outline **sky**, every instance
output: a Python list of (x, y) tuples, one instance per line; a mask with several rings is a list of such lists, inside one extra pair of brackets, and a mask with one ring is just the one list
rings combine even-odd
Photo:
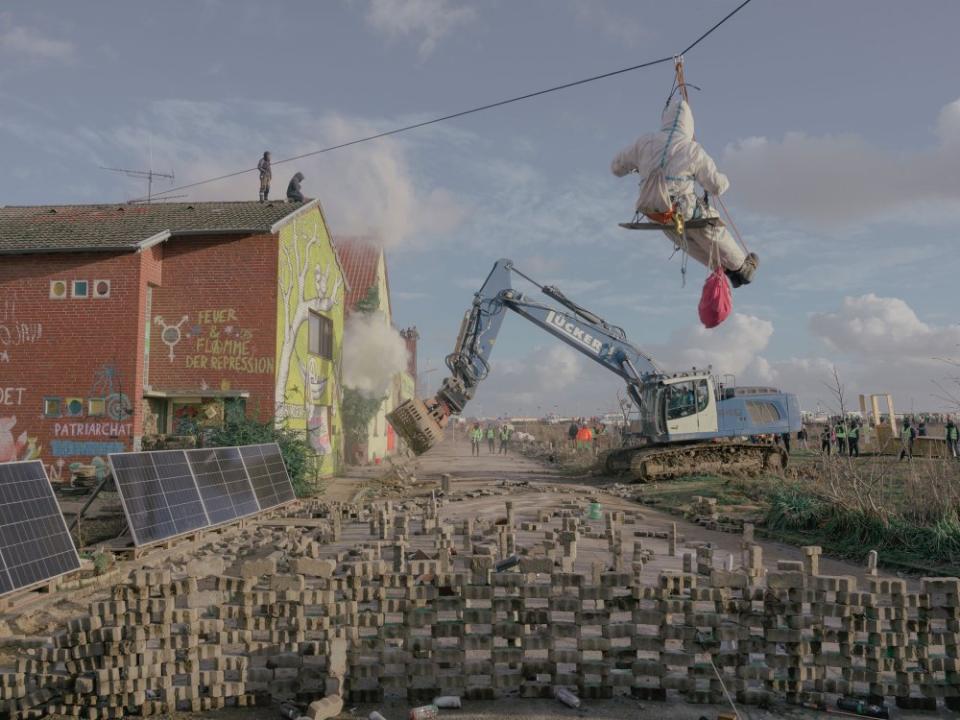
[[(462, 316), (491, 266), (501, 256), (627, 331), (630, 340), (670, 370), (708, 365), (742, 384), (772, 385), (799, 394), (804, 409), (835, 409), (834, 368), (851, 407), (860, 393), (893, 393), (898, 411), (947, 410), (958, 371), (945, 360), (960, 358), (960, 242), (960, 46), (955, 41), (960, 5), (953, 0), (754, 1), (684, 58), (698, 138), (732, 182), (724, 201), (761, 266), (753, 283), (734, 292), (734, 314), (714, 331), (700, 327), (696, 309), (706, 270), (692, 262), (685, 283), (665, 237), (619, 229), (631, 217), (637, 180), (610, 175), (610, 159), (642, 133), (655, 130), (673, 78), (669, 63), (273, 168), (275, 196), (296, 170), (305, 173), (304, 192), (320, 199), (333, 233), (374, 235), (387, 249), (395, 324), (421, 332), (420, 369), (425, 392), (437, 389)], [(117, 203), (143, 195), (146, 184), (99, 167), (151, 168), (176, 175), (155, 185), (157, 191), (253, 166), (265, 148), (277, 159), (680, 52), (736, 5), (734, 1), (645, 2), (637, 0), (338, 0), (317, 1), (175, 0), (168, 2), (9, 0), (0, 7), (0, 204)], [(467, 412), (479, 415), (594, 414), (615, 408), (621, 381), (516, 315), (504, 322), (490, 373)], [(256, 199), (259, 182), (253, 173), (184, 191), (194, 200)]]

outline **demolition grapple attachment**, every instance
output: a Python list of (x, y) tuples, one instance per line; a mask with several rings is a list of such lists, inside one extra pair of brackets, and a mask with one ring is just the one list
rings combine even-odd
[(395, 431), (406, 443), (415, 455), (423, 454), (441, 440), (450, 413), (442, 403), (427, 401), (431, 406), (416, 397), (403, 402), (386, 416)]

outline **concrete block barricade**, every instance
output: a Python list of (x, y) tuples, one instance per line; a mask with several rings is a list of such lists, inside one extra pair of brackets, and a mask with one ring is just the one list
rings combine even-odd
[[(723, 702), (723, 691), (715, 673), (739, 703), (830, 701), (832, 693), (883, 696), (903, 707), (958, 704), (960, 683), (960, 579), (925, 577), (916, 593), (903, 580), (870, 576), (864, 589), (851, 577), (819, 574), (819, 547), (804, 548), (803, 558), (765, 574), (760, 549), (745, 532), (742, 570), (722, 569), (711, 547), (686, 545), (688, 567), (650, 575), (642, 565), (663, 560), (620, 528), (633, 518), (612, 511), (604, 517), (608, 532), (600, 542), (636, 559), (622, 571), (609, 572), (616, 563), (574, 573), (580, 520), (538, 509), (536, 518), (557, 548), (553, 557), (533, 546), (510, 571), (494, 572), (500, 553), (479, 552), (500, 530), (474, 542), (485, 521), (453, 525), (434, 515), (436, 531), (413, 546), (435, 548), (429, 559), (407, 559), (407, 545), (388, 536), (382, 545), (367, 542), (332, 558), (319, 540), (276, 532), (270, 537), (282, 550), (265, 557), (242, 556), (225, 563), (196, 559), (182, 564), (188, 575), (144, 569), (89, 606), (87, 616), (72, 620), (48, 643), (0, 674), (0, 706), (23, 718), (34, 707), (93, 718), (248, 706), (313, 694), (307, 717), (332, 717), (348, 702), (376, 702), (388, 692), (421, 704), (445, 693), (483, 700), (506, 696), (547, 697), (554, 686), (567, 687), (586, 700), (626, 693), (652, 701), (677, 693), (690, 702)], [(376, 538), (384, 526), (404, 527), (404, 535), (423, 526), (418, 516), (343, 506), (329, 514), (330, 528), (315, 532), (354, 538), (374, 520)], [(519, 510), (509, 505), (510, 522), (522, 526)], [(675, 530), (662, 539), (667, 550), (677, 542)]]

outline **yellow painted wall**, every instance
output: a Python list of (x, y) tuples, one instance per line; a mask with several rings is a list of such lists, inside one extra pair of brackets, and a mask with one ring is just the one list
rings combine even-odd
[[(341, 469), (343, 458), (342, 422), (340, 416), (342, 347), (344, 323), (344, 279), (322, 215), (317, 207), (282, 226), (279, 235), (279, 255), (277, 344), (276, 411), (277, 422), (291, 429), (304, 431), (314, 449), (321, 457), (321, 473), (330, 477)], [(308, 316), (311, 311), (329, 318), (333, 321), (333, 359), (328, 360), (308, 352)]]

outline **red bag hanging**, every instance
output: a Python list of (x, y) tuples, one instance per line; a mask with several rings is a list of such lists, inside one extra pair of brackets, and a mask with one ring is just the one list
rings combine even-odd
[[(704, 284), (698, 308), (700, 320), (705, 327), (709, 329), (718, 326), (728, 317), (732, 310), (732, 292), (723, 268), (719, 261), (719, 251), (717, 250), (717, 262)], [(713, 266), (715, 248), (711, 248), (710, 261)]]

